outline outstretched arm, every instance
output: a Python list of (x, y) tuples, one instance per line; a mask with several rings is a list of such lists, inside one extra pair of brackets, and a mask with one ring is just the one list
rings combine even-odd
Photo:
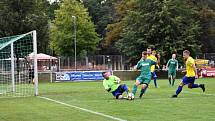
[(178, 60), (176, 64), (177, 64), (176, 67), (177, 72), (178, 70)]
[(169, 60), (166, 65), (166, 70), (168, 70), (169, 62)]
[(119, 84), (121, 81), (121, 79), (116, 76), (115, 77), (115, 82)]
[(110, 92), (111, 90), (111, 89), (107, 83), (105, 82), (103, 82), (103, 85), (106, 91)]

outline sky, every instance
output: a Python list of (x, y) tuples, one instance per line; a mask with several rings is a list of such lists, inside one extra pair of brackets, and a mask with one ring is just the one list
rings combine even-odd
[(51, 3), (57, 0), (46, 0), (49, 1)]

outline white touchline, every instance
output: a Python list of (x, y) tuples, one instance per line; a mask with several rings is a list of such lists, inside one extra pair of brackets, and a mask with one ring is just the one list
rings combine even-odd
[(70, 107), (74, 108), (87, 112), (91, 113), (105, 117), (116, 120), (121, 121), (128, 121), (123, 119), (122, 119), (108, 115), (94, 111), (83, 108), (76, 106), (72, 105), (62, 102), (49, 98), (41, 96), (37, 96), (37, 97), (47, 100), (60, 104)]

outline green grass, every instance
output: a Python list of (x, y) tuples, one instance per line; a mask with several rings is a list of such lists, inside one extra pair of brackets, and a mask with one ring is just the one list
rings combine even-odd
[[(215, 119), (214, 112), (215, 114), (215, 79), (199, 79), (195, 82), (200, 83), (205, 83), (207, 88), (205, 94), (199, 89), (189, 89), (185, 86), (182, 92), (177, 99), (170, 98), (175, 91), (178, 86), (170, 87), (169, 88), (167, 80), (158, 80), (159, 88), (155, 89), (152, 81), (150, 87), (147, 91), (144, 99), (136, 99), (132, 101), (124, 100), (115, 100), (111, 94), (106, 92), (103, 88), (102, 82), (89, 82), (57, 83), (43, 83), (39, 85), (40, 96), (46, 97), (71, 105), (73, 105), (112, 116), (130, 121), (177, 121), (181, 120), (186, 121), (214, 121)], [(0, 98), (0, 121), (108, 121), (112, 120), (112, 119), (90, 113), (74, 108), (55, 103), (47, 100), (36, 97), (27, 97), (25, 98)], [(130, 88), (133, 84), (133, 81), (127, 81), (126, 83)], [(138, 97), (140, 89), (139, 86), (137, 96)], [(177, 80), (176, 84), (180, 82)]]

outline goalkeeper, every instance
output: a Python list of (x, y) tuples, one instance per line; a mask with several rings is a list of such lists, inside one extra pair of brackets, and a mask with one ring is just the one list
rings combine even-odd
[(116, 99), (122, 99), (124, 98), (122, 94), (125, 92), (128, 94), (129, 91), (127, 85), (125, 84), (120, 84), (121, 81), (120, 78), (119, 78), (116, 76), (110, 74), (110, 72), (103, 72), (102, 74), (103, 78), (104, 76), (103, 85), (106, 90), (107, 91), (113, 94), (114, 97), (116, 97)]

